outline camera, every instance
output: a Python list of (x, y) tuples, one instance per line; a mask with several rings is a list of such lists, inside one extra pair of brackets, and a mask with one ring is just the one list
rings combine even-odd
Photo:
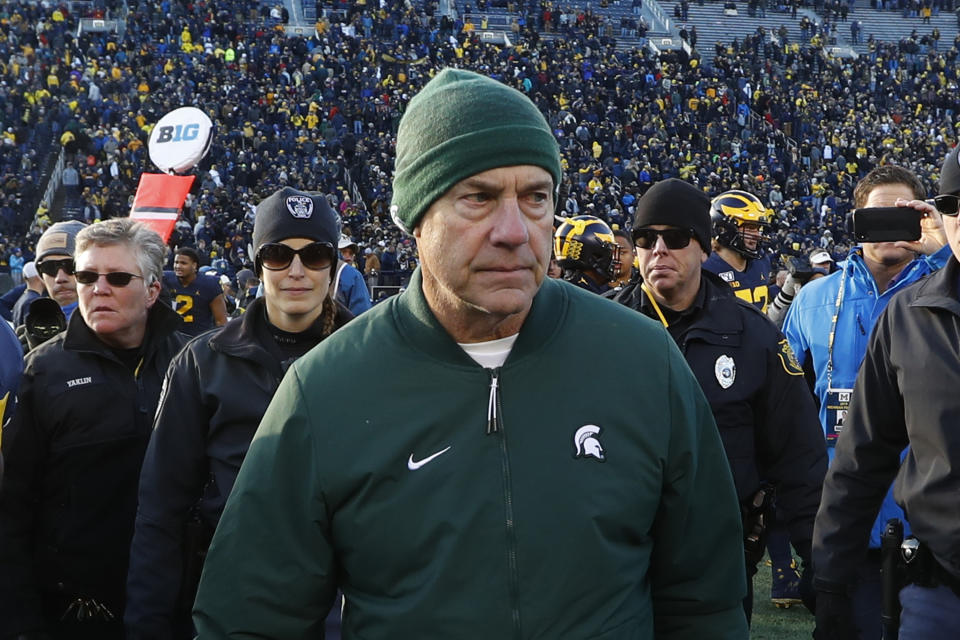
[(878, 207), (856, 209), (852, 215), (854, 234), (857, 241), (871, 243), (875, 242), (914, 241), (919, 240), (921, 236), (921, 220), (924, 212), (908, 207)]
[(49, 298), (37, 298), (31, 302), (24, 320), (27, 340), (31, 349), (45, 342), (65, 330), (67, 326), (66, 317), (57, 302)]
[(807, 260), (793, 256), (787, 256), (785, 259), (787, 270), (800, 285), (807, 284), (815, 273), (824, 273), (819, 269), (814, 269)]

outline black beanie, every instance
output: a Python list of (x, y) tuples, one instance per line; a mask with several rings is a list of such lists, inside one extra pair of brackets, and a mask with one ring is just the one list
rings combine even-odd
[(339, 216), (333, 211), (322, 193), (298, 191), (290, 187), (283, 187), (257, 205), (253, 233), (254, 254), (257, 254), (262, 245), (290, 238), (305, 238), (328, 244), (335, 249), (339, 240), (341, 223)]
[(956, 194), (960, 193), (960, 154), (960, 144), (951, 151), (945, 160), (942, 168), (939, 187), (939, 194)]
[(667, 225), (675, 227), (692, 229), (699, 243), (708, 255), (711, 251), (711, 225), (710, 214), (711, 200), (704, 192), (691, 184), (680, 179), (672, 178), (654, 184), (638, 201), (634, 215), (633, 230), (652, 225)]

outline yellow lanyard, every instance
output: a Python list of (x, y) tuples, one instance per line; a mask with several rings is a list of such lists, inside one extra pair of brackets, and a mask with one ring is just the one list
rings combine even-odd
[(652, 293), (645, 283), (641, 283), (641, 290), (646, 294), (651, 305), (657, 314), (664, 327), (667, 328), (669, 324), (656, 301)]

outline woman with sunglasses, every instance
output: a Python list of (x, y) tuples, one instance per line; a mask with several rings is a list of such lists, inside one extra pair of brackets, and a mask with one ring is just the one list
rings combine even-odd
[(17, 409), (10, 424), (3, 429), (3, 453), (7, 465), (0, 505), (0, 637), (66, 640), (120, 640), (125, 638), (121, 622), (130, 543), (136, 512), (138, 474), (152, 431), (152, 421), (169, 364), (187, 341), (177, 330), (180, 320), (172, 309), (158, 302), (165, 246), (157, 233), (127, 217), (98, 222), (47, 247), (69, 241), (70, 254), (77, 258), (70, 277), (76, 281), (79, 304), (65, 331), (29, 352), (19, 387)]
[(255, 431), (287, 367), (352, 317), (348, 310), (331, 298), (331, 280), (336, 268), (340, 221), (321, 193), (297, 191), (286, 186), (259, 204), (253, 234), (256, 274), (262, 280), (263, 296), (251, 303), (242, 316), (191, 341), (172, 363), (140, 480), (139, 508), (131, 555), (125, 623), (129, 638), (193, 638), (190, 611), (207, 547)]

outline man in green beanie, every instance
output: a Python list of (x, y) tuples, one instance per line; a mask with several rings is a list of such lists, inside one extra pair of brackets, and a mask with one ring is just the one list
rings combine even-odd
[[(392, 216), (416, 240), (421, 262), (406, 291), (357, 318), (298, 361), (286, 375), (258, 429), (214, 537), (195, 604), (194, 619), (200, 638), (302, 638), (317, 635), (338, 587), (344, 592), (343, 639), (354, 638), (630, 638), (747, 638), (740, 600), (745, 592), (739, 513), (732, 480), (707, 402), (668, 334), (655, 322), (567, 283), (548, 279), (556, 188), (561, 180), (559, 149), (544, 118), (524, 95), (500, 83), (470, 72), (447, 69), (438, 74), (410, 103), (399, 126)], [(393, 373), (358, 389), (342, 370), (373, 367)], [(624, 381), (616, 400), (610, 401), (610, 380)], [(586, 365), (603, 375), (577, 375)]]

